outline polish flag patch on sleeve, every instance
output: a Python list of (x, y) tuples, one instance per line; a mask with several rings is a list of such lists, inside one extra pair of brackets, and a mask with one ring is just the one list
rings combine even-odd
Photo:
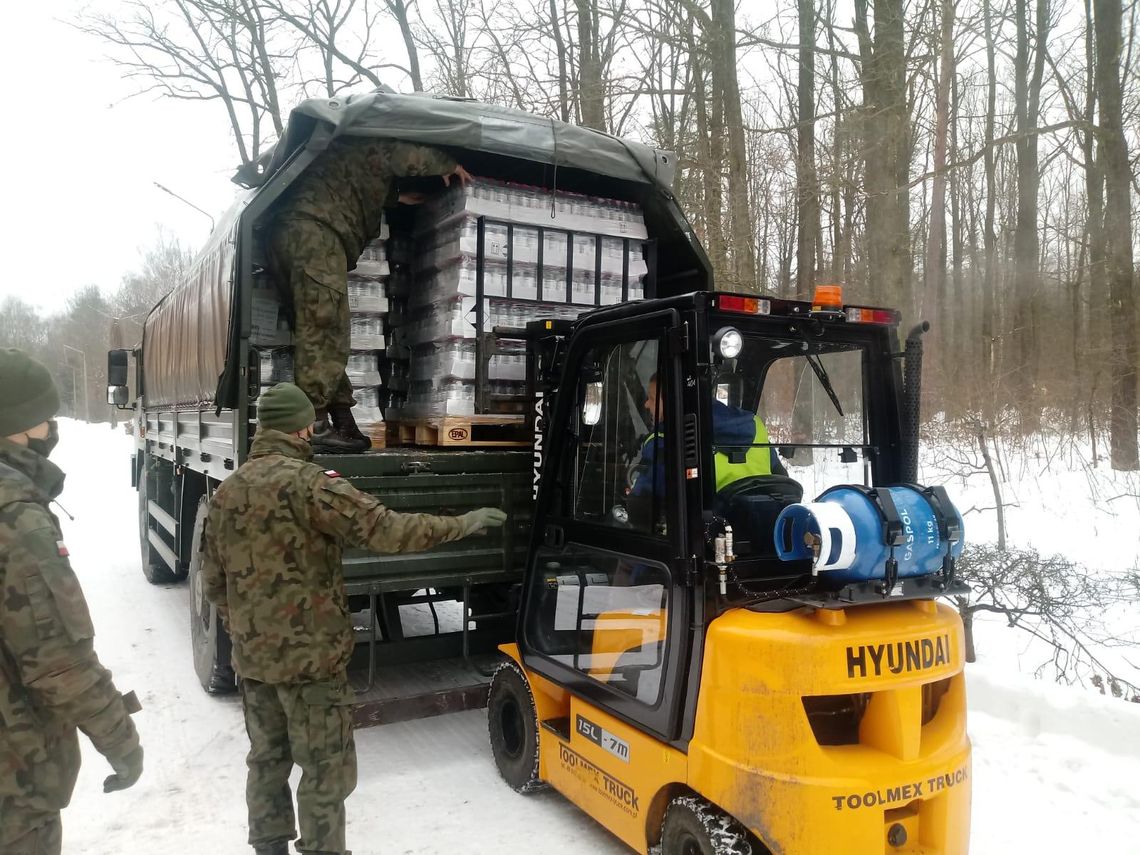
[(324, 470), (325, 475), (331, 478), (339, 478), (343, 476), (337, 471), (332, 469)]
[(69, 556), (69, 551), (63, 540), (57, 542), (58, 555), (65, 558)]

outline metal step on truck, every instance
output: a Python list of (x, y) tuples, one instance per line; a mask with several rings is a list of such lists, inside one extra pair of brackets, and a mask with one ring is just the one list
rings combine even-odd
[[(265, 239), (278, 199), (341, 136), (376, 136), (442, 147), (479, 178), (474, 189), (386, 211), (384, 269), (362, 258), (357, 269), (388, 274), (387, 294), (373, 295), (403, 327), (388, 332), (387, 351), (372, 382), (391, 415), (423, 415), (397, 399), (428, 358), (439, 362), (443, 345), (468, 346), (467, 361), (441, 384), (468, 390), (464, 410), (433, 410), (444, 417), (406, 418), (373, 426), (374, 445), (405, 442), (359, 455), (321, 455), (317, 460), (398, 511), (452, 514), (483, 506), (503, 507), (511, 516), (501, 532), (411, 555), (346, 554), (343, 574), (360, 641), (353, 665), (359, 700), (357, 724), (373, 724), (484, 704), (488, 669), (498, 644), (510, 639), (530, 531), (536, 473), (534, 389), (522, 328), (529, 319), (575, 317), (602, 305), (708, 289), (712, 280), (708, 259), (673, 196), (674, 157), (640, 144), (521, 112), (469, 101), (378, 93), (349, 99), (311, 100), (294, 109), (282, 140), (257, 171), (234, 179), (249, 185), (218, 225), (184, 277), (150, 312), (138, 347), (109, 354), (110, 400), (132, 411), (136, 448), (129, 473), (137, 492), (142, 571), (156, 585), (189, 579), (191, 595), (190, 643), (199, 680), (208, 692), (233, 689), (228, 637), (198, 584), (195, 550), (210, 492), (245, 460), (256, 426), (256, 395), (278, 377), (272, 367), (291, 342), (287, 308), (266, 262)], [(424, 210), (443, 220), (454, 215), (458, 258), (440, 260), (440, 241), (414, 234)], [(425, 280), (446, 279), (451, 272), (455, 299), (426, 304)]]

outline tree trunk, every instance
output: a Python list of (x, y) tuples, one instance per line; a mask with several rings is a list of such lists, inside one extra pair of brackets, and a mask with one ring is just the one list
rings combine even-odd
[(409, 73), (414, 91), (419, 92), (424, 90), (416, 42), (410, 26), (408, 11), (412, 0), (386, 0), (386, 4), (390, 12), (397, 22), (403, 39), (409, 62)]
[[(1107, 308), (1109, 300), (1105, 266), (1104, 206), (1104, 178), (1096, 145), (1096, 47), (1092, 0), (1085, 0), (1086, 28), (1086, 99), (1084, 117), (1087, 127), (1081, 134), (1082, 147), (1085, 166), (1085, 189), (1087, 213), (1085, 231), (1087, 247), (1088, 297), (1084, 332), (1086, 345), (1092, 353), (1087, 365), (1085, 390), (1099, 388), (1109, 353), (1107, 348), (1094, 346), (1093, 342), (1103, 342), (1103, 334), (1109, 323)], [(1081, 402), (1091, 407), (1094, 401), (1090, 398)], [(1094, 423), (1090, 420), (1090, 430), (1095, 438)]]
[(879, 303), (900, 308), (906, 316), (914, 313), (909, 221), (909, 175), (910, 134), (906, 97), (906, 62), (904, 38), (903, 0), (878, 0), (875, 5), (873, 39), (867, 17), (867, 0), (855, 0), (856, 24), (861, 56), (861, 75), (864, 96), (863, 125), (868, 258), (873, 298)]
[[(946, 171), (948, 140), (950, 92), (954, 73), (954, 57), (952, 40), (954, 13), (953, 0), (942, 0), (940, 56), (939, 60), (935, 114), (932, 193), (925, 262), (925, 291), (922, 302), (926, 314), (932, 311), (936, 321), (941, 322), (944, 316), (945, 291), (946, 203)], [(940, 352), (944, 354), (949, 343), (943, 331), (939, 338)]]
[(1023, 422), (1028, 430), (1035, 430), (1040, 420), (1040, 403), (1036, 392), (1039, 354), (1039, 302), (1041, 298), (1038, 220), (1038, 197), (1040, 181), (1037, 132), (1048, 23), (1048, 0), (1037, 0), (1034, 61), (1030, 79), (1030, 35), (1027, 17), (1028, 0), (1015, 0), (1017, 35), (1017, 50), (1015, 62), (1015, 106), (1017, 117), (1017, 212), (1014, 239), (1014, 339), (1016, 343), (1014, 372), (1015, 398), (1021, 406)]
[[(829, 52), (829, 79), (834, 111), (833, 133), (830, 169), (831, 222), (831, 245), (830, 274), (833, 281), (845, 283), (845, 259), (842, 250), (846, 238), (843, 231), (843, 186), (844, 160), (843, 141), (847, 135), (847, 118), (844, 112), (844, 101), (840, 83), (839, 58), (836, 54), (835, 21), (835, 0), (827, 0), (825, 25)], [(822, 261), (822, 248), (819, 255)]]
[[(995, 216), (997, 191), (994, 146), (997, 83), (996, 76), (996, 53), (993, 24), (993, 14), (989, 0), (983, 0), (983, 9), (987, 64), (987, 103), (983, 144), (986, 193), (983, 238), (984, 254), (985, 258), (982, 291), (981, 331), (984, 369), (991, 384), (997, 380), (997, 371), (994, 342), (995, 324), (996, 235), (995, 228)], [(991, 414), (989, 406), (995, 403), (990, 395), (984, 410), (987, 416)]]
[(965, 649), (965, 662), (970, 663), (976, 662), (976, 650), (974, 636), (974, 611), (970, 606), (968, 597), (958, 596), (955, 600), (962, 620)]
[[(973, 329), (968, 327), (968, 312), (970, 304), (964, 285), (964, 267), (966, 222), (963, 213), (963, 201), (964, 179), (961, 169), (950, 174), (952, 270), (952, 278), (943, 304), (939, 307), (945, 345), (942, 349), (944, 372), (950, 373), (955, 365), (975, 365), (977, 356), (974, 346)], [(949, 160), (956, 163), (959, 156), (958, 131), (958, 117), (960, 109), (960, 87), (956, 73), (952, 82)], [(968, 405), (963, 396), (961, 403)]]
[(1096, 74), (1100, 119), (1098, 128), (1100, 160), (1104, 170), (1105, 186), (1104, 226), (1106, 274), (1109, 290), (1112, 349), (1110, 370), (1111, 386), (1110, 455), (1112, 468), (1119, 470), (1135, 470), (1139, 468), (1137, 436), (1137, 338), (1131, 224), (1131, 173), (1122, 122), (1121, 51), (1122, 4), (1120, 0), (1094, 0), (1096, 40)]
[[(720, 167), (721, 159), (721, 124), (719, 118), (718, 100), (715, 90), (710, 92), (700, 53), (690, 28), (688, 35), (693, 74), (699, 159), (701, 168), (704, 230), (703, 240), (713, 268), (715, 287), (727, 291), (726, 249), (724, 244), (722, 210), (722, 191)], [(712, 102), (710, 111), (710, 94)]]
[(562, 32), (558, 14), (557, 0), (549, 0), (549, 20), (553, 39), (555, 43), (558, 62), (558, 82), (560, 119), (565, 123), (569, 123), (571, 119), (567, 57), (567, 48)]
[(744, 130), (736, 63), (735, 0), (711, 0), (711, 37), (709, 41), (714, 85), (721, 103), (728, 157), (729, 180), (728, 185), (733, 285), (748, 291), (755, 290), (755, 256), (753, 244), (751, 215), (748, 194), (747, 167), (747, 149)]
[(817, 256), (820, 239), (820, 217), (819, 184), (815, 158), (815, 0), (799, 0), (799, 45), (797, 140), (797, 159), (796, 163), (798, 199), (797, 278), (797, 299), (808, 300), (812, 297), (817, 267)]
[(579, 70), (579, 93), (581, 125), (606, 132), (604, 89), (600, 56), (601, 44), (597, 0), (574, 0), (577, 14)]

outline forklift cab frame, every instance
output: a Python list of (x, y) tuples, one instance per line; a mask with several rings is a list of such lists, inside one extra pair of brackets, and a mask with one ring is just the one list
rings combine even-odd
[[(537, 374), (555, 394), (543, 395), (545, 436), (537, 470), (541, 476), (517, 638), (525, 668), (682, 751), (692, 736), (706, 624), (728, 608), (755, 600), (753, 586), (736, 585), (728, 596), (720, 596), (707, 571), (713, 558), (713, 536), (722, 522), (714, 511), (716, 492), (712, 407), (723, 362), (716, 350), (721, 330), (732, 327), (748, 338), (783, 341), (805, 351), (816, 341), (861, 349), (866, 469), (874, 485), (902, 481), (902, 373), (898, 364), (897, 313), (879, 314), (877, 323), (848, 323), (849, 313), (813, 312), (811, 304), (699, 292), (681, 297), (628, 304), (594, 312), (537, 348)], [(640, 348), (639, 378), (643, 385), (652, 369), (661, 403), (652, 435), (664, 450), (664, 487), (651, 524), (635, 525), (619, 504), (607, 515), (582, 513), (580, 481), (600, 470), (588, 467), (591, 419), (605, 423), (615, 402), (637, 403), (637, 388), (596, 394), (609, 355), (632, 358), (637, 345), (655, 344), (656, 366), (646, 368), (645, 347)], [(792, 566), (754, 584), (776, 590), (810, 576), (810, 567)], [(766, 363), (743, 406), (754, 408), (768, 367)], [(623, 472), (625, 460), (609, 460), (609, 470)]]

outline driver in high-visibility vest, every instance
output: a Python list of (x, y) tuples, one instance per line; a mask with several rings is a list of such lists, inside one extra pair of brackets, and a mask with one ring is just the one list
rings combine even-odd
[[(714, 399), (712, 406), (713, 440), (715, 446), (731, 448), (715, 451), (714, 458), (717, 493), (740, 479), (758, 476), (788, 475), (774, 448), (765, 447), (769, 441), (767, 429), (759, 416), (746, 410), (728, 405)], [(656, 426), (643, 443), (639, 468), (641, 472), (631, 487), (630, 494), (634, 496), (645, 496), (654, 492), (656, 484), (665, 485), (664, 437), (660, 426)], [(645, 407), (652, 417), (656, 419), (663, 402), (659, 402), (657, 379), (655, 374), (648, 383)]]

